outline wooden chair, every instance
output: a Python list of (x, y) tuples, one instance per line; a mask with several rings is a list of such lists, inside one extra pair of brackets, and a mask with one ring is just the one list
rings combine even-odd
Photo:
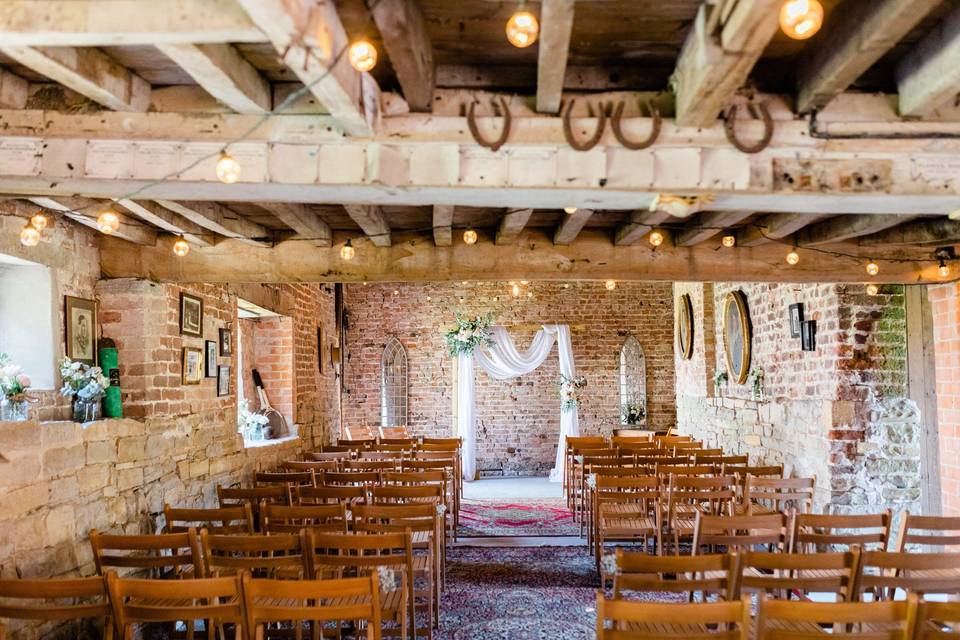
[(712, 465), (698, 464), (666, 464), (658, 463), (654, 465), (654, 472), (659, 476), (665, 478), (671, 475), (680, 476), (710, 476), (716, 474), (717, 468)]
[(311, 469), (306, 471), (288, 472), (256, 472), (254, 476), (254, 486), (275, 485), (298, 486), (316, 486), (315, 474)]
[(382, 460), (360, 459), (343, 461), (343, 468), (344, 472), (366, 471), (377, 471), (381, 472), (396, 471), (400, 470), (400, 460), (390, 456), (389, 459)]
[(218, 577), (247, 571), (258, 577), (281, 578), (293, 579), (308, 576), (310, 571), (308, 556), (308, 545), (303, 531), (296, 534), (252, 535), (218, 535), (210, 534), (205, 530), (200, 531), (200, 541), (204, 556), (205, 577)]
[(397, 426), (386, 427), (380, 426), (378, 429), (378, 436), (381, 442), (385, 439), (405, 439), (409, 438), (407, 427), (404, 425), (399, 425)]
[(573, 506), (571, 495), (573, 474), (571, 472), (574, 468), (574, 458), (578, 455), (583, 455), (586, 451), (594, 449), (601, 449), (609, 447), (605, 437), (601, 436), (568, 436), (565, 440), (565, 452), (566, 458), (564, 468), (564, 477), (563, 481), (564, 491), (568, 498), (568, 508)]
[(346, 504), (363, 503), (367, 500), (367, 487), (363, 485), (340, 486), (336, 485), (323, 485), (318, 487), (298, 487), (294, 493), (295, 501), (301, 505), (330, 504), (337, 504), (342, 503)]
[(331, 450), (338, 447), (325, 447), (323, 451), (317, 452), (313, 451), (304, 453), (304, 461), (316, 461), (323, 462), (338, 461), (351, 458), (353, 453), (352, 449), (348, 447), (338, 451)]
[(321, 475), (319, 485), (322, 486), (361, 486), (366, 487), (380, 484), (381, 475), (379, 471), (348, 471), (338, 472), (325, 472)]
[(249, 503), (256, 526), (260, 522), (259, 505), (264, 501), (272, 503), (285, 504), (291, 504), (291, 486), (273, 485), (243, 488), (237, 487), (224, 487), (218, 484), (217, 489), (218, 504), (221, 508), (241, 506)]
[(454, 530), (455, 534), (459, 523), (460, 499), (460, 483), (463, 479), (456, 475), (456, 466), (453, 460), (434, 460), (408, 459), (401, 462), (401, 473), (412, 473), (437, 471), (444, 474), (447, 493), (451, 496), (450, 507), (452, 513)]
[(710, 598), (732, 601), (737, 585), (738, 563), (736, 554), (731, 553), (696, 556), (651, 556), (643, 552), (636, 552), (617, 549), (615, 557), (615, 572), (613, 576), (613, 597), (618, 598), (630, 597), (624, 592), (651, 593), (686, 593), (689, 601), (696, 594), (704, 601)]
[[(695, 462), (698, 458), (705, 457), (718, 457), (723, 456), (724, 452), (722, 448), (701, 448), (692, 450), (689, 452), (693, 455)], [(674, 449), (682, 453), (685, 447), (674, 447)]]
[(394, 460), (399, 463), (403, 458), (413, 454), (414, 449), (413, 445), (391, 444), (378, 443), (373, 449), (359, 452), (358, 459), (373, 460)]
[(825, 632), (823, 626), (833, 627), (829, 637), (863, 640), (882, 638), (889, 640), (908, 640), (911, 636), (916, 615), (917, 602), (915, 596), (911, 596), (907, 601), (826, 603), (807, 601), (774, 600), (761, 593), (756, 626), (756, 640), (780, 640), (785, 637), (794, 640), (823, 640)]
[(904, 515), (895, 549), (899, 551), (906, 551), (908, 545), (921, 545), (927, 549), (948, 547), (955, 551), (955, 547), (960, 546), (960, 517), (938, 516), (925, 516), (911, 515), (908, 510)]
[(418, 439), (410, 436), (396, 437), (381, 437), (377, 440), (379, 445), (401, 445), (405, 447), (409, 447), (411, 449), (415, 448), (418, 443), (419, 445)]
[[(0, 579), (0, 620), (30, 620), (52, 622), (62, 622), (89, 619), (99, 620), (104, 626), (103, 639), (114, 638), (114, 617), (108, 596), (107, 584), (104, 577), (88, 577), (83, 578), (33, 579)], [(0, 639), (5, 637), (5, 625), (0, 621)]]
[(661, 499), (662, 512), (661, 521), (664, 526), (663, 540), (670, 536), (673, 540), (675, 553), (679, 554), (679, 546), (681, 538), (692, 538), (695, 530), (697, 513), (709, 515), (731, 515), (736, 494), (733, 478), (728, 476), (690, 476), (670, 474), (667, 484), (666, 497)]
[(242, 590), (246, 625), (251, 634), (251, 639), (262, 640), (265, 635), (264, 625), (271, 623), (283, 624), (292, 623), (297, 632), (305, 621), (319, 627), (326, 622), (336, 622), (336, 637), (340, 637), (342, 621), (346, 620), (366, 622), (366, 640), (381, 640), (381, 615), (380, 586), (377, 573), (363, 577), (321, 580), (307, 580), (289, 581), (252, 578), (244, 573), (242, 577)]
[(121, 578), (109, 571), (106, 578), (116, 625), (124, 640), (134, 640), (136, 625), (161, 622), (174, 623), (182, 621), (186, 623), (188, 638), (192, 635), (195, 621), (210, 621), (210, 628), (220, 627), (222, 632), (223, 624), (234, 624), (234, 639), (242, 640), (246, 637), (243, 631), (243, 603), (240, 577), (187, 579), (174, 581), (126, 578)]
[(347, 533), (349, 525), (345, 503), (314, 505), (273, 505), (265, 503), (261, 507), (261, 532), (268, 534), (284, 533), (291, 534), (297, 534), (302, 528), (317, 532), (324, 532)]
[(704, 546), (716, 553), (716, 548), (723, 547), (728, 550), (748, 550), (758, 546), (764, 546), (771, 550), (782, 552), (788, 549), (790, 532), (790, 520), (785, 514), (744, 515), (712, 515), (699, 512), (695, 516), (695, 521), (692, 548), (692, 555), (699, 555)]
[(875, 599), (894, 599), (897, 590), (906, 591), (922, 596), (930, 594), (940, 594), (955, 597), (960, 595), (960, 553), (932, 553), (869, 551), (862, 554), (856, 589), (857, 598), (863, 599), (868, 593)]
[(660, 489), (659, 479), (655, 476), (621, 477), (596, 476), (595, 507), (596, 514), (593, 519), (596, 523), (596, 529), (593, 535), (595, 560), (598, 572), (601, 573), (601, 560), (605, 544), (609, 542), (641, 542), (645, 551), (649, 539), (653, 539), (656, 546), (657, 553), (661, 553)]
[(97, 573), (103, 576), (108, 569), (131, 569), (145, 571), (153, 578), (184, 578), (201, 577), (203, 573), (202, 555), (196, 530), (192, 527), (183, 532), (151, 535), (118, 535), (104, 534), (92, 529), (90, 533), (90, 541)]
[(346, 444), (339, 444), (335, 445), (324, 445), (320, 453), (307, 452), (306, 457), (318, 460), (331, 459), (322, 456), (328, 456), (337, 455), (341, 459), (347, 459), (351, 458), (357, 453), (358, 449), (363, 450), (362, 446)]
[(319, 461), (315, 460), (305, 461), (290, 460), (281, 462), (279, 467), (286, 472), (302, 472), (313, 471), (315, 475), (324, 471), (339, 471), (341, 463), (337, 458), (331, 460)]
[(744, 488), (742, 507), (745, 511), (751, 514), (759, 514), (783, 512), (792, 508), (801, 513), (808, 513), (812, 510), (816, 478), (778, 478), (758, 477), (748, 474)]
[(735, 597), (739, 597), (743, 594), (761, 592), (769, 597), (789, 599), (793, 596), (805, 600), (809, 594), (833, 594), (837, 601), (850, 601), (854, 599), (855, 587), (860, 559), (860, 550), (855, 547), (847, 552), (804, 554), (746, 551), (739, 552), (739, 573)]
[(574, 521), (579, 522), (581, 535), (584, 529), (587, 509), (585, 478), (591, 473), (590, 469), (594, 466), (608, 464), (633, 464), (632, 458), (623, 458), (618, 449), (614, 448), (588, 450), (583, 454), (574, 455), (574, 467), (570, 470), (573, 474), (572, 499)]
[(216, 534), (253, 534), (255, 530), (252, 509), (250, 503), (246, 503), (241, 506), (220, 508), (174, 508), (164, 503), (164, 513), (166, 525), (164, 529), (166, 533), (186, 532), (191, 528), (205, 528), (208, 532)]
[(704, 454), (702, 451), (694, 452), (694, 459), (696, 464), (706, 464), (713, 465), (719, 468), (723, 465), (747, 465), (749, 461), (749, 455), (728, 455), (722, 454), (714, 455)]
[(344, 426), (344, 433), (346, 441), (355, 441), (366, 440), (375, 442), (379, 435), (377, 427), (365, 426), (354, 426), (352, 427)]
[(750, 627), (750, 602), (746, 599), (741, 600), (700, 603), (657, 603), (607, 599), (602, 592), (598, 592), (596, 608), (597, 620), (596, 640), (660, 640), (673, 638), (685, 640), (747, 640)]
[(357, 454), (363, 451), (372, 449), (378, 443), (375, 434), (368, 438), (350, 439), (338, 439), (337, 446), (346, 448)]
[(795, 515), (792, 539), (792, 549), (799, 553), (812, 553), (832, 549), (848, 549), (855, 545), (866, 551), (874, 550), (887, 551), (891, 534), (892, 514), (890, 510), (875, 514), (836, 515), (803, 513)]
[(957, 640), (960, 636), (960, 603), (954, 601), (950, 602), (931, 602), (922, 600), (918, 602), (914, 636), (913, 640)]

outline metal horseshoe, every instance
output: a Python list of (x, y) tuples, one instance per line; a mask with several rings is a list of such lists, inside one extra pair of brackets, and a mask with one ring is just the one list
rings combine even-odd
[(476, 142), (480, 145), (495, 151), (499, 150), (507, 140), (510, 132), (512, 121), (511, 113), (508, 104), (504, 98), (500, 95), (499, 100), (504, 111), (503, 122), (503, 127), (500, 136), (492, 142), (485, 139), (480, 132), (475, 119), (475, 102), (471, 102), (469, 106), (467, 116), (468, 126), (471, 133)]
[(735, 129), (736, 114), (738, 109), (737, 105), (731, 105), (724, 118), (724, 127), (726, 136), (729, 142), (740, 151), (747, 154), (755, 154), (765, 149), (770, 144), (774, 130), (774, 123), (765, 104), (755, 105), (750, 102), (749, 109), (754, 118), (759, 117), (755, 107), (759, 106), (760, 116), (764, 124), (764, 134), (759, 141), (751, 145), (745, 144), (738, 139)]
[(623, 147), (632, 150), (641, 150), (647, 148), (655, 143), (660, 133), (662, 124), (662, 119), (657, 108), (648, 102), (648, 109), (653, 119), (652, 126), (649, 136), (640, 142), (632, 141), (625, 136), (621, 128), (621, 121), (625, 105), (625, 101), (620, 101), (615, 108), (611, 121), (611, 126), (614, 136)]
[(586, 151), (591, 149), (597, 145), (601, 138), (606, 124), (606, 120), (607, 116), (605, 107), (601, 104), (598, 126), (593, 135), (586, 141), (580, 142), (575, 139), (572, 129), (571, 118), (575, 100), (571, 100), (563, 115), (563, 129), (565, 138), (567, 142), (574, 150), (581, 151)]

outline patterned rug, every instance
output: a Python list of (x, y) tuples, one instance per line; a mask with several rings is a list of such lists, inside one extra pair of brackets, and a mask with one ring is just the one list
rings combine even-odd
[(459, 535), (466, 537), (508, 536), (579, 536), (579, 525), (573, 521), (572, 512), (566, 508), (565, 499), (526, 499), (522, 501), (464, 500), (461, 505)]

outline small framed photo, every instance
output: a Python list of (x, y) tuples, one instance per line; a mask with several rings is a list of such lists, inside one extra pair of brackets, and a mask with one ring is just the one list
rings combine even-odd
[(322, 325), (317, 325), (317, 346), (318, 368), (320, 374), (324, 374), (324, 338)]
[(791, 338), (801, 338), (801, 326), (804, 321), (804, 307), (803, 303), (795, 303), (788, 306), (789, 312), (790, 332)]
[(96, 364), (96, 302), (92, 300), (65, 296), (65, 336), (66, 356), (72, 360), (91, 365)]
[(217, 376), (217, 345), (215, 341), (207, 340), (204, 344), (204, 346), (205, 378), (213, 378)]
[(203, 352), (200, 348), (186, 347), (182, 347), (182, 384), (187, 385), (196, 385), (201, 383), (203, 376)]
[(230, 329), (222, 328), (219, 331), (219, 350), (221, 356), (232, 356), (232, 332)]
[(808, 321), (804, 321), (801, 326), (801, 333), (802, 351), (816, 351), (816, 320), (810, 320)]
[(230, 371), (231, 367), (228, 365), (219, 365), (217, 368), (217, 396), (220, 397), (230, 395)]
[(180, 295), (180, 334), (197, 337), (202, 337), (203, 329), (203, 302), (200, 298), (181, 292)]

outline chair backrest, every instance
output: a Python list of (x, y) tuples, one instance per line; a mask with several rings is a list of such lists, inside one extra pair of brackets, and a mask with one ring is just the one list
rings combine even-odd
[(254, 507), (264, 501), (280, 503), (289, 502), (290, 497), (287, 487), (279, 485), (275, 485), (256, 487), (225, 487), (218, 484), (216, 488), (218, 503), (221, 508), (240, 506), (247, 503)]
[(400, 469), (400, 460), (390, 456), (389, 459), (380, 460), (372, 459), (366, 459), (348, 460), (343, 462), (343, 469), (350, 472), (357, 471), (394, 471)]
[(459, 440), (445, 439), (426, 439), (418, 446), (418, 450), (423, 451), (460, 453), (461, 448), (461, 444)]
[(666, 452), (666, 455), (650, 455), (644, 454), (634, 456), (634, 464), (639, 465), (654, 467), (658, 464), (662, 466), (667, 465), (677, 466), (690, 464), (691, 460), (688, 456), (674, 456)]
[(736, 598), (744, 592), (763, 592), (774, 598), (789, 598), (794, 594), (802, 598), (811, 593), (832, 593), (840, 601), (852, 601), (859, 567), (860, 551), (855, 547), (847, 552), (804, 554), (770, 552), (742, 551), (739, 555), (739, 575), (737, 585)]
[(409, 504), (400, 504), (355, 505), (351, 511), (353, 531), (377, 533), (401, 532), (408, 529), (414, 532), (440, 532), (440, 520), (437, 505), (433, 504)]
[(337, 503), (352, 503), (365, 501), (367, 497), (367, 488), (363, 485), (349, 485), (345, 486), (329, 485), (322, 485), (318, 487), (298, 487), (295, 494), (296, 503), (303, 505)]
[(594, 504), (599, 507), (606, 503), (639, 503), (649, 511), (657, 505), (661, 492), (659, 478), (651, 475), (633, 475), (629, 476), (611, 475), (596, 475), (594, 483)]
[(382, 483), (386, 485), (415, 485), (434, 484), (445, 486), (449, 478), (443, 469), (426, 469), (417, 471), (385, 472), (382, 475)]
[(598, 591), (596, 609), (596, 640), (662, 640), (676, 637), (685, 640), (747, 640), (750, 627), (750, 604), (748, 600), (743, 600), (697, 603), (656, 603), (625, 600), (607, 599), (602, 591)]
[(272, 623), (293, 623), (297, 629), (303, 621), (314, 621), (318, 626), (330, 622), (336, 622), (337, 638), (341, 632), (340, 626), (344, 620), (358, 620), (366, 622), (366, 640), (381, 640), (381, 621), (380, 588), (377, 572), (365, 577), (318, 580), (284, 580), (256, 579), (244, 574), (242, 581), (244, 608), (246, 614), (245, 623), (250, 637), (261, 637), (263, 626)]
[(654, 447), (658, 446), (652, 441), (652, 434), (649, 433), (645, 435), (631, 435), (619, 434), (612, 436), (611, 443), (615, 446), (647, 446)]
[(409, 438), (407, 427), (404, 425), (400, 425), (396, 426), (386, 427), (380, 426), (378, 429), (378, 436), (381, 443), (385, 438), (396, 439), (405, 439)]
[(324, 445), (320, 453), (308, 453), (307, 456), (315, 459), (322, 460), (326, 458), (317, 458), (316, 456), (325, 456), (334, 454), (339, 455), (341, 459), (352, 457), (358, 450), (363, 448), (356, 445), (344, 444), (338, 444), (336, 445)]
[(780, 478), (760, 477), (748, 475), (746, 479), (744, 494), (744, 503), (748, 511), (752, 511), (756, 505), (777, 511), (783, 511), (789, 508), (794, 508), (801, 513), (809, 513), (812, 509), (816, 478)]
[(721, 454), (717, 455), (707, 454), (706, 455), (701, 452), (695, 452), (694, 455), (695, 462), (698, 464), (707, 464), (714, 465), (718, 467), (722, 465), (747, 465), (749, 461), (749, 455), (727, 455)]
[(856, 591), (858, 596), (870, 592), (885, 597), (892, 597), (897, 589), (922, 595), (931, 594), (944, 594), (950, 596), (960, 596), (960, 553), (930, 553), (869, 551), (862, 553)]
[(933, 547), (960, 547), (960, 517), (940, 516), (919, 516), (905, 512), (901, 525), (900, 531), (895, 549), (899, 551), (904, 551), (908, 545), (921, 545), (928, 548)]
[(381, 437), (377, 440), (379, 445), (400, 445), (409, 448), (413, 448), (419, 441), (415, 438), (407, 436), (401, 437)]
[(731, 475), (739, 477), (742, 483), (745, 482), (748, 475), (752, 475), (758, 477), (771, 477), (778, 478), (783, 477), (784, 470), (783, 465), (753, 465), (728, 463), (723, 466), (722, 473), (725, 475)]
[(670, 475), (681, 476), (706, 476), (716, 474), (717, 469), (713, 465), (695, 464), (661, 464), (659, 463), (654, 466), (656, 474), (665, 478)]
[(288, 505), (273, 505), (264, 503), (260, 510), (261, 522), (260, 531), (266, 534), (284, 533), (295, 534), (305, 528), (314, 531), (347, 533), (349, 524), (344, 503), (286, 506)]
[(732, 599), (736, 586), (737, 568), (736, 555), (731, 553), (694, 556), (652, 556), (642, 551), (627, 551), (619, 547), (616, 551), (616, 569), (613, 580), (613, 597), (623, 597), (623, 591), (646, 592), (701, 593), (705, 595), (714, 595), (727, 600)]
[(706, 513), (718, 515), (732, 513), (732, 508), (735, 495), (734, 478), (726, 476), (691, 476), (671, 474), (668, 480), (666, 516), (672, 519), (678, 505), (687, 504), (699, 506)]
[[(690, 452), (694, 457), (695, 461), (702, 457), (715, 457), (722, 456), (724, 452), (722, 448), (701, 448), (699, 449), (695, 449)], [(683, 451), (684, 447), (676, 447), (674, 448)]]
[[(0, 578), (0, 619), (34, 620), (41, 621), (62, 621), (97, 618), (105, 620), (105, 628), (112, 630), (113, 615), (108, 596), (107, 584), (103, 576), (82, 578), (30, 579), (16, 579)], [(105, 632), (103, 637), (110, 638), (109, 633)]]
[(444, 495), (443, 488), (438, 485), (401, 486), (392, 485), (390, 486), (377, 486), (370, 489), (371, 500), (373, 504), (392, 504), (425, 503), (438, 505), (444, 503)]
[(334, 451), (329, 447), (319, 452), (313, 451), (304, 453), (304, 457), (305, 461), (323, 461), (321, 462), (338, 461), (344, 459), (349, 459), (353, 455), (353, 450), (349, 448), (345, 448), (341, 451)]
[(803, 513), (795, 515), (792, 548), (799, 553), (809, 553), (833, 549), (848, 549), (855, 544), (865, 551), (870, 550), (887, 551), (891, 533), (892, 513), (889, 509), (875, 514), (863, 514), (839, 515)]
[(462, 438), (458, 437), (423, 437), (420, 442), (425, 445), (455, 445), (458, 450), (462, 447)]
[(191, 527), (207, 529), (209, 533), (224, 534), (236, 533), (241, 534), (254, 534), (254, 521), (251, 504), (245, 503), (234, 507), (208, 508), (174, 508), (164, 504), (164, 513), (166, 524), (164, 531), (168, 533), (187, 532)]
[(774, 600), (761, 593), (756, 628), (756, 640), (778, 640), (787, 636), (792, 640), (822, 640), (824, 632), (820, 625), (832, 626), (830, 637), (864, 640), (882, 638), (889, 640), (909, 640), (917, 605), (914, 595), (905, 601), (867, 602), (848, 602), (828, 603), (808, 601)]
[(291, 460), (280, 462), (280, 468), (285, 471), (300, 472), (313, 471), (315, 474), (322, 471), (338, 471), (341, 462), (337, 459), (332, 459), (328, 460), (317, 460), (303, 461)]
[(316, 482), (313, 470), (308, 470), (304, 471), (276, 472), (255, 472), (254, 479), (255, 486), (272, 485), (301, 485), (315, 486)]
[(221, 575), (228, 575), (243, 570), (249, 571), (258, 576), (271, 577), (286, 577), (301, 578), (309, 575), (309, 564), (305, 532), (294, 534), (256, 535), (211, 535), (205, 530), (200, 531), (200, 540), (203, 551), (206, 577), (215, 577)]
[(654, 441), (664, 446), (672, 446), (678, 443), (691, 442), (693, 441), (693, 437), (689, 435), (654, 435)]
[(337, 446), (347, 448), (356, 453), (365, 450), (369, 450), (378, 443), (375, 434), (368, 438), (342, 439), (338, 439)]
[(192, 527), (183, 532), (151, 535), (119, 535), (105, 534), (95, 530), (90, 531), (90, 541), (97, 573), (103, 575), (107, 569), (125, 568), (147, 570), (150, 576), (156, 578), (178, 578), (188, 574), (199, 578), (193, 570), (202, 571), (202, 556), (196, 530)]
[(579, 449), (602, 448), (609, 446), (604, 436), (568, 436), (566, 439), (566, 447), (568, 451), (573, 451)]
[(318, 486), (357, 486), (374, 485), (379, 484), (381, 475), (380, 471), (345, 471), (341, 472), (325, 472), (320, 476)]
[(914, 640), (955, 640), (960, 638), (960, 602), (953, 601), (949, 602), (937, 602), (919, 601), (917, 609)]
[(731, 550), (748, 550), (761, 544), (781, 552), (788, 548), (790, 528), (789, 518), (785, 514), (753, 515), (708, 515), (698, 511), (696, 515), (692, 551), (694, 555), (701, 553), (701, 547), (724, 547)]
[(346, 440), (351, 441), (368, 440), (375, 441), (379, 435), (377, 427), (365, 426), (344, 426), (344, 435), (346, 436)]
[(395, 460), (400, 461), (405, 455), (412, 453), (414, 449), (413, 445), (389, 444), (378, 443), (373, 449), (360, 451), (358, 455), (359, 459), (378, 460)]

